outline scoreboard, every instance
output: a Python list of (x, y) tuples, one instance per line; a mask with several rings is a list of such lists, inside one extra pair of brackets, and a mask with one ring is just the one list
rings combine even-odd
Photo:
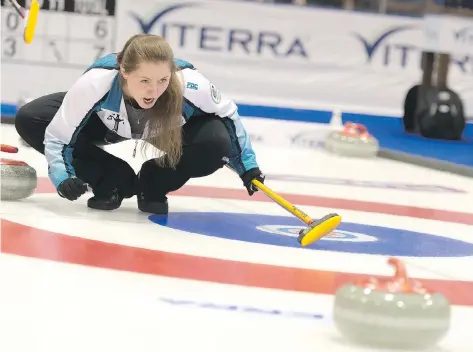
[[(1, 92), (2, 116), (12, 109), (8, 106), (17, 104), (25, 100), (34, 98), (54, 92), (65, 91), (76, 81), (88, 66), (101, 56), (116, 51), (116, 0), (39, 0), (40, 8), (34, 39), (29, 45), (23, 41), (24, 22), (13, 8), (8, 0), (1, 0)], [(19, 5), (29, 8), (29, 0), (18, 0)]]
[[(39, 0), (41, 10), (39, 15), (34, 39), (31, 44), (25, 44), (23, 40), (24, 25), (22, 19), (11, 6), (8, 0), (1, 0), (2, 11), (1, 32), (2, 41), (1, 50), (1, 56), (2, 64), (11, 62), (20, 64), (74, 67), (82, 68), (86, 67), (99, 57), (115, 50), (115, 35), (116, 31), (115, 12), (115, 0)], [(29, 7), (29, 0), (17, 1), (23, 6)]]

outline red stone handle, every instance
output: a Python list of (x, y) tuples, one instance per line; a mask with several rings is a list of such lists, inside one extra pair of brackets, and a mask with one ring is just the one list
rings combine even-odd
[(1, 165), (16, 166), (28, 166), (28, 164), (26, 162), (17, 160), (8, 159), (0, 158), (0, 163)]
[(357, 280), (356, 284), (364, 287), (387, 292), (396, 293), (413, 293), (424, 294), (429, 292), (418, 280), (413, 280), (408, 278), (407, 271), (404, 263), (400, 259), (394, 258), (389, 258), (387, 263), (395, 269), (395, 273), (393, 278), (384, 279), (380, 279), (373, 277)]
[(342, 134), (346, 135), (347, 136), (356, 136), (360, 137), (365, 136), (365, 137), (369, 136), (367, 129), (364, 125), (356, 123), (350, 122), (346, 122), (343, 129)]
[(399, 290), (406, 292), (412, 291), (413, 290), (412, 286), (409, 281), (404, 263), (400, 260), (396, 258), (389, 258), (387, 263), (394, 267), (395, 271), (393, 283), (397, 285)]
[(18, 153), (18, 148), (16, 147), (4, 144), (0, 144), (0, 150), (1, 152), (12, 153)]
[[(0, 158), (0, 165), (19, 166), (28, 166), (27, 162), (22, 161)], [(0, 144), (0, 150), (1, 152), (12, 153), (18, 153), (19, 149), (16, 147), (10, 145), (4, 144)]]

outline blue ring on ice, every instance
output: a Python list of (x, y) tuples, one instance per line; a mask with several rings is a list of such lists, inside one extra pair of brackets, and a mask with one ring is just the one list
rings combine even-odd
[(230, 240), (286, 247), (349, 253), (395, 256), (430, 257), (452, 257), (473, 256), (473, 244), (458, 240), (431, 234), (387, 227), (343, 222), (333, 234), (305, 247), (301, 247), (296, 238), (300, 229), (305, 228), (304, 224), (294, 217), (251, 214), (216, 212), (178, 212), (165, 215), (153, 215), (148, 218), (154, 223), (174, 229), (196, 234)]

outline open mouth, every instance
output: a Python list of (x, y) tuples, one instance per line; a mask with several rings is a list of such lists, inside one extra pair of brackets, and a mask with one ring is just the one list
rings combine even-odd
[(146, 104), (150, 104), (154, 102), (154, 98), (143, 98), (143, 100), (145, 103)]

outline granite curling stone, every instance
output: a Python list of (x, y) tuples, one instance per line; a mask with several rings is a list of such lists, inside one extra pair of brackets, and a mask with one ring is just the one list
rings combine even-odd
[[(37, 175), (36, 170), (25, 162), (16, 160), (0, 158), (1, 170), (1, 200), (6, 200), (8, 201), (25, 199), (33, 194), (37, 186)], [(2, 152), (16, 153), (18, 150), (17, 148), (2, 144), (1, 147)]]
[(358, 124), (347, 122), (341, 131), (330, 132), (326, 137), (324, 141), (324, 148), (328, 151), (335, 154), (343, 156), (365, 158), (369, 158), (377, 156), (379, 149), (379, 143), (376, 138), (369, 134), (365, 126)]
[(428, 291), (420, 282), (408, 279), (403, 263), (397, 259), (392, 258), (387, 262), (396, 268), (394, 279), (382, 281), (374, 278), (362, 280), (355, 283), (346, 285), (337, 290), (334, 303), (334, 321), (337, 329), (346, 339), (356, 344), (381, 348), (418, 350), (433, 347), (446, 336), (450, 328), (451, 310), (449, 301), (441, 294)]

